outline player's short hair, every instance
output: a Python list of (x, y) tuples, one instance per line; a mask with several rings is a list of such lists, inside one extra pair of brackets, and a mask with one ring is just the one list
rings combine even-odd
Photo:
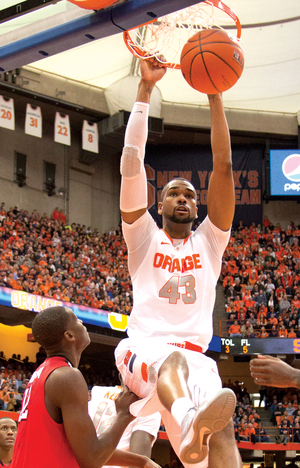
[(35, 339), (44, 349), (48, 349), (60, 343), (67, 328), (70, 317), (68, 310), (62, 306), (58, 306), (54, 307), (50, 307), (40, 312), (34, 319), (32, 325), (32, 332)]
[(0, 419), (0, 425), (2, 421), (3, 423), (3, 420), (9, 420), (13, 422), (13, 424), (14, 422), (17, 428), (18, 426), (17, 420), (16, 422), (14, 419), (13, 419), (9, 417), (6, 416), (2, 417)]
[(186, 178), (180, 177), (175, 177), (175, 178), (170, 180), (163, 188), (161, 192), (160, 201), (162, 202), (164, 198), (166, 193), (169, 188), (170, 183), (174, 181), (175, 180), (183, 181), (187, 182), (192, 185), (193, 189), (194, 188), (192, 183), (188, 180)]

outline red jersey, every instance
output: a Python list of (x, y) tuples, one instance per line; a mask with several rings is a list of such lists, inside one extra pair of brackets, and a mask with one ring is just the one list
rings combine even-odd
[(45, 405), (45, 393), (44, 389), (45, 383), (49, 375), (57, 368), (65, 366), (73, 367), (66, 358), (58, 357), (53, 357), (45, 360), (33, 374), (27, 387), (24, 394), (21, 412), (20, 413), (18, 430), (13, 453), (13, 459), (11, 468), (61, 468), (79, 468), (74, 454), (67, 439), (63, 424), (56, 423), (51, 417), (48, 412)]

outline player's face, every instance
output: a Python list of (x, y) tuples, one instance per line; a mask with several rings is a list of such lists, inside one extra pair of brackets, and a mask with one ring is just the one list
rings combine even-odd
[(76, 339), (76, 340), (82, 349), (86, 349), (85, 348), (90, 342), (90, 337), (85, 326), (83, 324), (82, 320), (78, 319), (78, 317), (74, 314), (72, 310), (67, 308), (68, 312), (70, 313), (70, 317), (68, 327), (69, 329), (73, 334)]
[(14, 446), (16, 435), (17, 429), (17, 425), (15, 421), (14, 421), (9, 418), (5, 418), (0, 420), (0, 448), (10, 448)]
[(193, 185), (187, 181), (177, 180), (175, 180), (170, 182), (163, 199), (159, 204), (158, 212), (165, 218), (175, 223), (184, 224), (192, 223), (197, 216), (197, 196)]

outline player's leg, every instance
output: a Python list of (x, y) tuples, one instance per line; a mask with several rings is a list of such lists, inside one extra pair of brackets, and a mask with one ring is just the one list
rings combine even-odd
[[(157, 393), (160, 400), (166, 409), (170, 412), (181, 428), (181, 442), (179, 452), (180, 460), (186, 464), (196, 464), (201, 462), (207, 457), (208, 449), (208, 443), (210, 435), (221, 430), (226, 426), (232, 415), (235, 407), (236, 401), (234, 393), (229, 389), (222, 389), (220, 383), (220, 378), (214, 368), (212, 373), (211, 362), (201, 358), (203, 370), (200, 374), (192, 365), (193, 372), (196, 372), (200, 382), (205, 382), (202, 392), (206, 396), (197, 402), (197, 398), (192, 398), (188, 385), (189, 371), (189, 367), (184, 355), (180, 352), (173, 352), (166, 360), (160, 368), (158, 376), (157, 389)], [(199, 366), (199, 358), (195, 360)], [(208, 390), (203, 390), (206, 386)], [(197, 355), (193, 353), (194, 358)]]
[(189, 373), (189, 368), (185, 357), (182, 353), (175, 351), (167, 358), (161, 366), (158, 373), (157, 390), (158, 397), (165, 408), (171, 413), (173, 403), (179, 399), (182, 398), (186, 399), (186, 408), (183, 415), (194, 405), (190, 397), (190, 393), (187, 384)]
[(226, 427), (222, 431), (212, 434), (209, 445), (209, 468), (220, 468), (220, 460), (222, 460), (222, 468), (242, 468), (242, 462), (241, 458), (236, 442), (234, 435), (234, 430), (233, 423), (231, 420)]

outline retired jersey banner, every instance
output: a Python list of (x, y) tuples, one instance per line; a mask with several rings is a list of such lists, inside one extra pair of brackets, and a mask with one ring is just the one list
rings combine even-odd
[[(176, 146), (148, 146), (146, 152), (145, 162), (148, 182), (148, 196), (149, 202), (148, 207), (152, 215), (160, 226), (161, 221), (157, 211), (157, 204), (160, 199), (160, 193), (165, 184), (176, 177), (184, 177), (193, 184), (197, 192), (198, 215), (199, 220), (203, 220), (207, 213), (207, 195), (208, 183), (212, 168), (212, 154), (210, 148), (201, 148), (197, 146), (186, 147)], [(235, 197), (236, 203), (235, 216), (233, 226), (238, 225), (240, 219), (246, 225), (251, 225), (252, 221), (257, 224), (262, 222), (262, 165), (264, 153), (264, 147), (243, 146), (232, 149), (233, 171), (235, 186)]]
[(27, 104), (26, 108), (25, 129), (25, 133), (39, 138), (42, 138), (42, 118), (41, 109), (38, 105), (34, 107), (29, 104)]
[(14, 104), (14, 100), (11, 98), (6, 98), (2, 96), (0, 96), (0, 127), (12, 130), (15, 130), (15, 123)]

